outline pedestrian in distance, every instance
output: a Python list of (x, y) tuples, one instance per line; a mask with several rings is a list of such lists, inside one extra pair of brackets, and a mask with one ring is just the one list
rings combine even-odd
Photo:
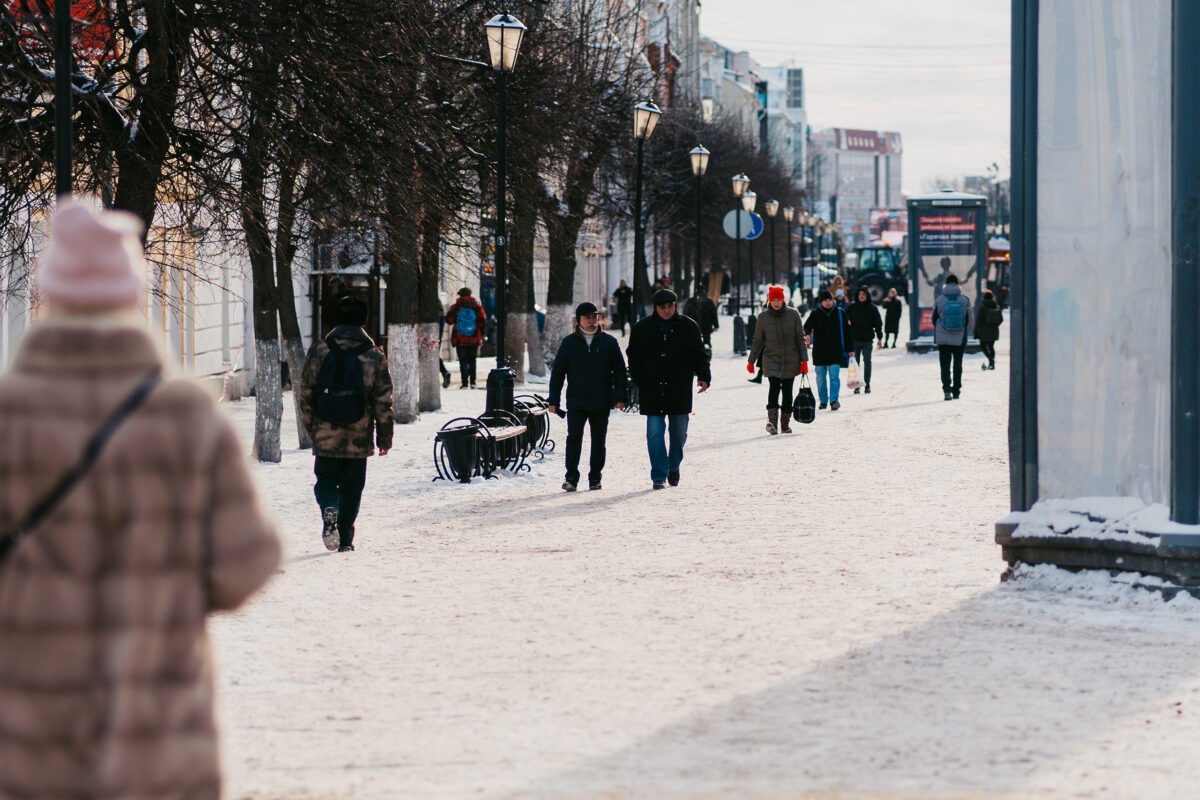
[(834, 292), (834, 299), (836, 307), (844, 311), (849, 304), (848, 298), (845, 289), (839, 287)]
[(785, 305), (785, 289), (781, 286), (773, 285), (768, 288), (767, 308), (759, 314), (753, 343), (748, 356), (747, 371), (753, 373), (757, 359), (761, 359), (762, 369), (769, 382), (766, 429), (769, 434), (792, 433), (790, 425), (793, 402), (793, 385), (796, 375), (807, 374), (808, 357), (803, 322), (798, 311)]
[(934, 339), (939, 351), (942, 387), (945, 400), (958, 399), (961, 393), (962, 361), (966, 343), (974, 321), (969, 299), (961, 290), (955, 273), (948, 273), (940, 295), (936, 299), (932, 315), (934, 326)]
[(622, 279), (613, 294), (616, 307), (616, 319), (614, 323), (619, 330), (622, 336), (625, 336), (625, 328), (627, 324), (632, 326), (633, 294), (632, 289), (627, 285), (626, 281)]
[[(863, 372), (863, 386), (861, 390), (871, 394), (872, 360), (873, 342), (877, 340), (881, 347), (883, 343), (883, 323), (879, 310), (871, 300), (868, 289), (860, 286), (856, 291), (855, 302), (850, 305), (846, 311), (853, 335), (853, 350), (856, 363), (861, 365)], [(854, 387), (854, 394), (860, 394), (860, 387)]]
[[(451, 374), (447, 368), (444, 361), (439, 354), (439, 361), (438, 366), (442, 381), (442, 388), (448, 388), (451, 380)], [(442, 345), (446, 323), (445, 315), (443, 314), (439, 319), (439, 336), (438, 343), (440, 351)]]
[[(711, 383), (710, 365), (698, 327), (693, 320), (676, 312), (677, 295), (671, 290), (661, 289), (653, 295), (654, 313), (637, 322), (631, 329), (627, 351), (630, 373), (638, 388), (640, 413), (646, 417), (646, 432), (653, 490), (663, 489), (666, 485), (677, 486), (680, 480), (680, 469), (693, 401), (692, 380), (696, 379), (699, 393), (705, 392)], [(665, 439), (669, 434), (669, 449)]]
[(839, 395), (840, 391), (840, 369), (847, 367), (853, 355), (853, 337), (849, 321), (843, 309), (836, 307), (833, 298), (827, 290), (818, 294), (817, 305), (803, 325), (808, 338), (809, 350), (814, 369), (818, 389), (819, 409), (828, 408), (833, 411), (840, 409)]
[(482, 345), (486, 328), (487, 316), (481, 304), (472, 295), (471, 288), (463, 287), (458, 290), (457, 299), (446, 314), (446, 321), (454, 326), (451, 343), (456, 349), (456, 353), (460, 363), (461, 389), (476, 389), (476, 364), (480, 346)]
[(696, 294), (686, 302), (684, 309), (685, 314), (697, 323), (705, 346), (711, 358), (711, 336), (713, 332), (719, 329), (719, 321), (716, 306), (712, 299), (701, 288), (697, 287)]
[(580, 479), (579, 465), (585, 424), (590, 430), (591, 440), (588, 485), (590, 490), (600, 490), (606, 458), (606, 436), (611, 408), (624, 411), (627, 397), (627, 370), (617, 339), (600, 329), (597, 306), (589, 302), (583, 302), (575, 310), (576, 324), (574, 331), (563, 339), (559, 346), (552, 368), (549, 389), (549, 412), (559, 414), (564, 381), (566, 385), (566, 416), (567, 422), (566, 471), (562, 487), (564, 491), (575, 492)]
[(206, 626), (208, 615), (240, 606), (276, 572), (282, 555), (278, 535), (259, 504), (242, 443), (205, 388), (185, 379), (164, 379), (165, 357), (146, 323), (141, 220), (122, 212), (98, 212), (82, 200), (60, 199), (36, 275), (42, 311), (17, 344), (12, 365), (0, 381), (0, 630), (0, 798), (218, 798), (221, 790), (211, 654)]
[(884, 312), (884, 339), (883, 348), (888, 348), (891, 341), (890, 347), (895, 348), (898, 338), (900, 320), (902, 312), (903, 302), (899, 296), (897, 291), (894, 287), (889, 290), (887, 297), (883, 302)]
[(984, 290), (976, 324), (974, 330), (975, 335), (980, 344), (981, 350), (988, 360), (988, 364), (980, 365), (985, 370), (995, 370), (995, 344), (999, 337), (1000, 325), (1004, 322), (1003, 313), (991, 290)]
[(337, 324), (324, 338), (309, 349), (303, 372), (299, 408), (302, 423), (312, 436), (316, 481), (314, 492), (323, 520), (322, 539), (327, 549), (348, 552), (354, 550), (355, 525), (366, 480), (367, 459), (377, 453), (385, 457), (393, 444), (393, 389), (385, 355), (374, 343), (363, 328), (368, 316), (367, 305), (355, 297), (346, 297), (337, 306), (335, 317)]

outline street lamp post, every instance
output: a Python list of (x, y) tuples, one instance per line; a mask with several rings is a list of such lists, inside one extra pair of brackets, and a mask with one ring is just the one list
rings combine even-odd
[[(734, 242), (735, 258), (735, 265), (731, 298), (733, 306), (733, 348), (735, 353), (741, 354), (745, 352), (745, 340), (743, 324), (740, 314), (740, 241), (742, 237), (741, 228), (741, 211), (735, 208), (735, 238)], [(751, 180), (744, 174), (739, 173), (732, 178), (732, 186), (735, 197), (741, 199), (748, 189)]]
[(643, 157), (644, 143), (652, 134), (662, 112), (653, 102), (643, 102), (634, 107), (634, 135), (637, 142), (637, 164), (635, 190), (635, 241), (633, 291), (635, 307), (639, 311), (643, 308), (644, 298), (644, 283), (646, 279), (645, 237), (642, 207)]
[(770, 221), (770, 239), (771, 261), (771, 285), (776, 284), (777, 280), (775, 244), (775, 218), (779, 209), (779, 204), (777, 200), (772, 199), (767, 201), (764, 205), (765, 210)]
[(506, 12), (495, 16), (484, 25), (485, 29), (491, 66), (498, 72), (497, 205), (497, 219), (495, 232), (496, 324), (496, 366), (489, 374), (487, 381), (486, 409), (490, 411), (497, 408), (509, 411), (513, 409), (514, 371), (505, 365), (506, 303), (506, 255), (507, 251), (506, 224), (506, 166), (505, 103), (506, 75), (514, 69), (526, 26)]
[(701, 229), (702, 215), (701, 180), (707, 169), (710, 153), (703, 145), (698, 145), (689, 152), (693, 174), (696, 178), (696, 186), (695, 190), (696, 196), (696, 229), (695, 252), (693, 280), (698, 288), (701, 274)]
[(794, 216), (794, 208), (790, 206), (785, 206), (782, 210), (782, 215), (786, 225), (787, 274), (788, 288), (789, 298), (793, 289), (792, 278), (793, 273), (792, 264), (792, 249), (791, 245), (792, 231), (792, 223)]
[[(752, 297), (751, 306), (751, 316), (753, 316), (754, 305), (753, 302), (753, 288), (756, 282), (755, 277), (753, 257), (753, 239), (748, 239), (748, 268), (751, 287), (751, 293)], [(752, 215), (756, 209), (757, 196), (754, 191), (750, 190), (743, 193), (741, 199), (742, 209)], [(740, 312), (740, 289), (739, 291), (739, 314)], [(747, 333), (748, 337), (752, 331)]]
[(69, 196), (72, 191), (72, 91), (71, 2), (60, 2), (54, 5), (53, 42), (55, 58), (55, 137), (56, 193), (58, 197)]

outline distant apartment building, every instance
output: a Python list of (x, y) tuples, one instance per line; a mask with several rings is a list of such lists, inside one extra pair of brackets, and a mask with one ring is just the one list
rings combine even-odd
[(732, 119), (758, 147), (768, 147), (768, 128), (766, 113), (766, 84), (759, 74), (760, 67), (746, 51), (734, 51), (707, 37), (700, 37), (700, 93), (702, 105), (708, 117), (721, 116)]
[(759, 74), (767, 83), (768, 146), (771, 152), (791, 168), (791, 176), (797, 187), (804, 186), (805, 179), (807, 151), (806, 140), (807, 117), (805, 108), (804, 69), (786, 65), (760, 69)]
[(900, 133), (840, 128), (833, 128), (811, 134), (809, 138), (808, 189), (811, 208), (822, 217), (837, 224), (842, 232), (848, 248), (868, 243), (872, 211), (882, 209), (899, 209), (904, 207), (904, 198), (901, 191), (901, 172), (902, 142)]

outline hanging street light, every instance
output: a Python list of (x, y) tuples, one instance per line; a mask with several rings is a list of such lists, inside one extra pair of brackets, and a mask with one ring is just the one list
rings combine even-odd
[(698, 288), (702, 269), (701, 260), (702, 184), (701, 180), (707, 170), (710, 153), (703, 145), (698, 145), (689, 152), (693, 175), (696, 177), (695, 193), (696, 197), (696, 230), (694, 268), (692, 278)]

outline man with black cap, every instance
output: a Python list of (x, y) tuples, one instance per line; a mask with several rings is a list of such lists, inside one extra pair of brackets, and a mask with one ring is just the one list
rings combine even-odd
[(549, 390), (549, 412), (559, 414), (564, 378), (567, 384), (567, 421), (566, 470), (563, 491), (575, 492), (580, 477), (579, 468), (584, 426), (589, 425), (591, 433), (591, 446), (588, 482), (590, 490), (599, 490), (606, 457), (606, 437), (610, 411), (614, 405), (620, 410), (624, 410), (627, 391), (626, 367), (616, 339), (599, 328), (598, 309), (592, 302), (582, 302), (576, 309), (576, 328), (560, 343), (552, 369)]
[[(656, 312), (632, 326), (627, 352), (631, 376), (639, 390), (639, 409), (647, 419), (646, 431), (653, 489), (659, 490), (668, 485), (677, 486), (680, 479), (680, 468), (693, 400), (692, 379), (697, 379), (700, 393), (706, 391), (711, 382), (709, 359), (697, 324), (691, 319), (676, 312), (677, 294), (666, 288), (655, 291), (652, 300)], [(668, 448), (664, 438), (669, 433), (670, 444)]]
[(365, 483), (367, 458), (376, 453), (386, 457), (393, 441), (393, 391), (386, 356), (375, 345), (364, 329), (368, 315), (366, 303), (348, 294), (340, 300), (334, 310), (335, 328), (309, 349), (302, 376), (299, 408), (302, 422), (312, 437), (317, 481), (314, 490), (323, 521), (322, 539), (327, 549), (342, 552), (354, 551), (354, 527)]

